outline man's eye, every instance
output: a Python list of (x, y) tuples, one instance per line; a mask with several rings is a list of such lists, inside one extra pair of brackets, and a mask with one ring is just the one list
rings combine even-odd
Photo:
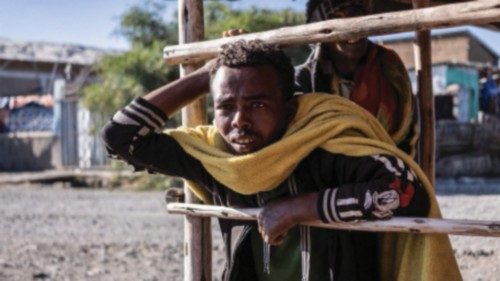
[(264, 103), (260, 102), (254, 102), (251, 104), (252, 108), (260, 108), (264, 107)]
[(218, 110), (228, 111), (229, 110), (232, 108), (232, 105), (228, 104), (220, 104), (215, 108)]

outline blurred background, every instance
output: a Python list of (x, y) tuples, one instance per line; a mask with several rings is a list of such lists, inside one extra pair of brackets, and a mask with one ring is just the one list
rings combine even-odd
[[(182, 280), (182, 218), (166, 215), (163, 190), (183, 184), (180, 179), (134, 172), (123, 163), (108, 159), (98, 135), (99, 130), (112, 114), (132, 100), (178, 77), (178, 66), (166, 66), (162, 59), (162, 47), (177, 44), (177, 1), (101, 0), (78, 1), (72, 0), (0, 0), (0, 280)], [(462, 26), (432, 31), (433, 88), (436, 113), (436, 154), (437, 193), (445, 217), (500, 220), (500, 31), (490, 27)], [(224, 30), (242, 28), (254, 32), (305, 23), (305, 0), (204, 1), (206, 39), (219, 38)], [(492, 238), (451, 237), (465, 280), (494, 280), (500, 276), (500, 242)], [(374, 42), (390, 47), (398, 53), (407, 68), (415, 93), (417, 85), (413, 55), (414, 32), (371, 37)], [(286, 49), (295, 66), (303, 63), (310, 52), (309, 45)], [(218, 232), (214, 230), (214, 271), (217, 279), (222, 268), (222, 249)], [(175, 116), (167, 123), (171, 128), (180, 125), (180, 116)]]

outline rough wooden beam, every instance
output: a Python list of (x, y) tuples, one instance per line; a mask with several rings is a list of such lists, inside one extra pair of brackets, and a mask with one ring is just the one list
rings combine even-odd
[[(432, 185), (434, 186), (435, 178), (435, 145), (436, 141), (435, 132), (435, 119), (434, 98), (432, 86), (431, 34), (429, 30), (416, 31), (416, 59), (415, 70), (417, 75), (418, 87), (417, 95), (420, 104), (419, 108), (419, 112), (421, 128), (421, 132), (419, 140), (419, 148), (420, 152), (419, 163)], [(413, 7), (417, 9), (429, 6), (429, 0), (413, 0)]]
[[(448, 4), (453, 1), (430, 1), (428, 5), (425, 6), (436, 6), (441, 5)], [(414, 5), (413, 4), (413, 1), (416, 1), (414, 0), (391, 0), (389, 1), (396, 2), (406, 4), (407, 4), (410, 6)], [(466, 2), (471, 0), (456, 0), (452, 2)]]
[[(212, 278), (212, 266), (211, 255), (212, 247), (210, 218), (203, 218), (191, 216), (185, 216), (184, 223), (184, 281), (210, 281)], [(178, 4), (179, 42), (181, 44), (200, 41), (204, 39), (203, 5), (202, 0), (179, 0)], [(206, 110), (206, 104), (204, 98), (200, 98), (189, 105), (182, 109), (182, 122), (184, 126), (195, 126), (207, 123)], [(186, 202), (195, 203), (200, 203), (189, 189), (185, 186), (185, 198)], [(200, 65), (180, 66), (180, 74), (183, 76), (197, 69)]]
[[(324, 223), (320, 221), (313, 221), (302, 224), (320, 228), (375, 232), (396, 232), (407, 233), (430, 234), (447, 234), (473, 236), (500, 237), (500, 221), (463, 220), (451, 219), (442, 219), (399, 217), (388, 220), (348, 222)], [(180, 214), (193, 216), (210, 217), (216, 217), (225, 219), (244, 220), (256, 220), (258, 214), (261, 209), (237, 209), (228, 207), (177, 203), (169, 203), (167, 207), (168, 212), (172, 214)]]
[(253, 33), (232, 37), (224, 38), (196, 43), (164, 47), (164, 59), (167, 64), (195, 63), (212, 58), (218, 53), (221, 45), (227, 43), (242, 39), (248, 40), (261, 39), (267, 42), (285, 46), (305, 44), (329, 41), (339, 41), (366, 37), (372, 35), (378, 35), (409, 31), (446, 27), (469, 24), (481, 24), (500, 21), (500, 2), (496, 0), (482, 0), (476, 1), (446, 5), (422, 9), (372, 15), (354, 18), (342, 19), (337, 19), (291, 27), (287, 27), (258, 33)]

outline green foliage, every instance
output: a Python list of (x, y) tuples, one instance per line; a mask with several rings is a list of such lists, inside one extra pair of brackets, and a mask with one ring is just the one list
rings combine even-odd
[[(160, 2), (150, 0), (141, 5), (132, 7), (122, 15), (117, 33), (124, 37), (131, 43), (132, 49), (124, 53), (112, 55), (103, 58), (98, 67), (99, 81), (95, 84), (89, 86), (84, 89), (84, 105), (92, 111), (108, 117), (136, 97), (144, 94), (164, 84), (174, 80), (178, 77), (178, 66), (169, 67), (164, 64), (162, 58), (162, 50), (165, 45), (177, 44), (177, 21), (167, 22), (163, 21), (164, 5)], [(205, 32), (207, 39), (219, 38), (224, 30), (236, 28), (243, 28), (251, 32), (256, 32), (280, 27), (300, 24), (304, 22), (304, 16), (302, 12), (295, 12), (290, 9), (275, 11), (253, 7), (248, 10), (238, 10), (232, 9), (226, 4), (216, 1), (212, 1), (205, 4)], [(308, 51), (307, 46), (286, 49), (294, 64), (304, 61)]]
[(157, 42), (161, 42), (163, 45), (170, 44), (177, 44), (177, 22), (175, 21), (167, 23), (163, 21), (162, 17), (165, 7), (163, 3), (148, 0), (141, 6), (134, 6), (121, 16), (120, 25), (116, 32), (118, 34), (123, 36), (127, 39), (134, 45), (137, 45), (149, 47), (153, 45)]
[(205, 5), (205, 34), (208, 39), (213, 39), (221, 37), (223, 31), (228, 29), (243, 28), (251, 32), (256, 32), (287, 26), (291, 26), (304, 23), (305, 19), (303, 13), (297, 13), (290, 9), (287, 9), (279, 11), (274, 11), (266, 9), (260, 9), (253, 7), (248, 10), (234, 10), (225, 4), (218, 2), (210, 2)]
[(124, 106), (134, 98), (140, 96), (161, 86), (170, 81), (175, 80), (178, 76), (178, 67), (166, 67), (162, 60), (162, 52), (163, 44), (157, 41), (148, 48), (135, 45), (130, 51), (120, 54), (104, 57), (100, 63), (98, 74), (100, 78), (100, 82), (89, 86), (84, 89), (84, 105), (94, 111), (109, 116), (117, 110)]
[(99, 79), (97, 83), (84, 88), (84, 105), (92, 111), (108, 117), (136, 97), (141, 96), (171, 81), (175, 80), (178, 76), (178, 67), (168, 67), (163, 63), (162, 50), (166, 44), (177, 44), (177, 26), (176, 22), (165, 23), (162, 18), (164, 6), (158, 2), (152, 1), (146, 1), (143, 5), (132, 7), (121, 16), (119, 26), (116, 32), (127, 39), (131, 43), (132, 49), (126, 52), (107, 56), (102, 59), (98, 67), (98, 73)]
[[(205, 4), (205, 36), (209, 39), (214, 39), (222, 36), (222, 32), (226, 30), (243, 28), (249, 32), (258, 32), (288, 26), (293, 26), (305, 23), (305, 15), (301, 12), (296, 12), (290, 9), (275, 11), (267, 9), (260, 9), (252, 6), (249, 10), (239, 10), (231, 9), (227, 4), (216, 1)], [(285, 49), (286, 53), (290, 56), (294, 65), (298, 64), (304, 61), (309, 52), (308, 46), (301, 46)]]

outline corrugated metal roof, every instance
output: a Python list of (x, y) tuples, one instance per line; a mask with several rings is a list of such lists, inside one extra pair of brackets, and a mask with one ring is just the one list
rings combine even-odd
[(68, 63), (80, 65), (90, 65), (96, 63), (103, 55), (113, 53), (114, 51), (107, 50), (79, 45), (50, 43), (44, 42), (30, 42), (16, 41), (0, 38), (0, 59), (19, 61), (31, 61), (53, 63)]

